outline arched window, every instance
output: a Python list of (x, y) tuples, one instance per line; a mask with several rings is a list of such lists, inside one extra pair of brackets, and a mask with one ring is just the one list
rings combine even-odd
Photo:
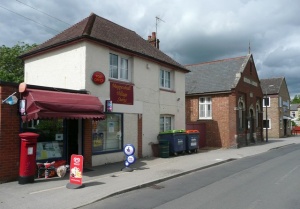
[(240, 129), (244, 128), (244, 116), (243, 118), (244, 103), (241, 101), (240, 101), (238, 106), (239, 116), (239, 128), (242, 128)]
[(258, 101), (257, 100), (256, 107), (256, 127), (260, 126), (259, 125), (259, 118), (260, 108), (260, 104), (259, 106), (260, 102)]

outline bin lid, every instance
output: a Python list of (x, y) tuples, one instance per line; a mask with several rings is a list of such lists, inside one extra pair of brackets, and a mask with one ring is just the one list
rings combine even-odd
[(170, 130), (158, 133), (161, 134), (165, 134), (178, 133), (185, 133), (186, 131), (182, 129), (178, 129), (180, 130)]
[(186, 130), (186, 133), (201, 133), (197, 130)]

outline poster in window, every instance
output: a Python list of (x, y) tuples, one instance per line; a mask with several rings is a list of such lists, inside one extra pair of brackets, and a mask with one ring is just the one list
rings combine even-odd
[(104, 133), (93, 133), (93, 149), (96, 151), (102, 151), (103, 149), (103, 143), (104, 137)]

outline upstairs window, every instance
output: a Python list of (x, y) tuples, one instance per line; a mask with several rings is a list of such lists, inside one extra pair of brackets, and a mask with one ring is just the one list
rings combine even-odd
[(115, 54), (110, 53), (110, 70), (109, 77), (112, 78), (125, 81), (130, 81), (130, 72), (129, 59)]
[(163, 88), (171, 89), (171, 72), (166, 70), (161, 69), (160, 72), (160, 87)]
[(212, 105), (211, 98), (209, 97), (200, 97), (199, 100), (199, 119), (211, 119), (212, 117)]
[(263, 99), (263, 107), (270, 107), (270, 97), (267, 97)]

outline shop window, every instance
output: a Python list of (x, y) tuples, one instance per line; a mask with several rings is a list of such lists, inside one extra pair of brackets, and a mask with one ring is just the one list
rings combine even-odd
[(110, 152), (122, 151), (123, 143), (123, 116), (122, 114), (114, 113), (106, 113), (106, 119), (104, 120), (97, 121), (93, 121), (93, 128), (92, 132), (93, 136), (92, 141), (92, 146), (93, 154), (100, 154)]
[(33, 132), (39, 134), (39, 136), (37, 140), (37, 147), (36, 160), (39, 161), (48, 161), (53, 160), (57, 158), (62, 158), (64, 155), (64, 123), (62, 119), (54, 119), (52, 120), (32, 120), (23, 124), (22, 126), (23, 132)]

